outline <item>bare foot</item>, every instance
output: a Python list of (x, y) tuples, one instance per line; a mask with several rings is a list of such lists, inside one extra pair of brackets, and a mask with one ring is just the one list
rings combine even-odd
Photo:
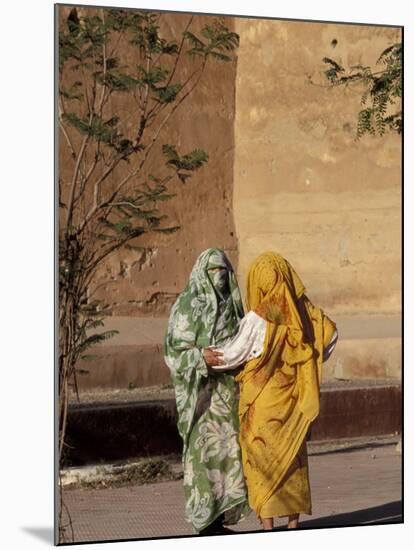
[(290, 515), (288, 521), (288, 529), (294, 529), (298, 528), (299, 522), (299, 514), (293, 514), (295, 515)]
[(259, 518), (260, 521), (264, 530), (273, 530), (273, 517), (269, 518)]

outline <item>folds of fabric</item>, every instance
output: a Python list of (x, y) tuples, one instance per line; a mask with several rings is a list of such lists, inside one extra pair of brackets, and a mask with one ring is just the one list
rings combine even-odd
[[(311, 423), (319, 414), (319, 389), (324, 342), (328, 343), (336, 326), (304, 296), (305, 289), (297, 274), (285, 259), (275, 253), (264, 253), (256, 260), (249, 271), (247, 295), (249, 307), (268, 321), (263, 355), (248, 362), (237, 378), (240, 383), (240, 442), (242, 449), (243, 465), (248, 488), (250, 505), (259, 516), (267, 517), (302, 512), (311, 513), (310, 493), (307, 472), (306, 437)], [(283, 489), (289, 483), (291, 487), (288, 495), (283, 493)]]
[[(187, 285), (172, 308), (165, 340), (164, 353), (166, 363), (170, 370), (175, 390), (179, 432), (183, 440), (184, 489), (186, 500), (185, 516), (197, 532), (203, 529), (226, 511), (226, 523), (236, 522), (248, 512), (247, 495), (241, 464), (241, 454), (238, 438), (239, 429), (237, 387), (233, 376), (223, 373), (210, 377), (201, 351), (203, 347), (225, 341), (236, 333), (243, 311), (239, 289), (233, 272), (223, 252), (218, 249), (209, 249), (200, 255), (192, 271)], [(228, 280), (225, 285), (226, 299), (219, 300), (215, 290), (213, 277), (209, 276), (208, 269), (225, 267), (228, 272)]]

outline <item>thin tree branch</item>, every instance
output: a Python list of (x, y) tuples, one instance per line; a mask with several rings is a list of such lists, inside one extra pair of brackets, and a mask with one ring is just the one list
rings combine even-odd
[(65, 138), (68, 144), (73, 159), (76, 159), (76, 154), (74, 148), (67, 131), (63, 121), (63, 117), (62, 115), (66, 114), (66, 110), (65, 109), (63, 100), (60, 94), (59, 95), (59, 116), (58, 114), (59, 123), (60, 127)]
[(119, 46), (121, 39), (122, 39), (124, 30), (122, 28), (119, 32), (118, 30), (118, 37), (116, 42), (112, 50), (110, 51), (109, 56), (111, 58), (113, 58)]
[[(173, 107), (161, 123), (151, 139), (150, 144), (146, 147), (144, 156), (137, 168), (124, 177), (112, 193), (109, 198), (96, 205), (93, 206), (82, 223), (78, 231), (79, 234), (89, 221), (98, 210), (107, 206), (112, 202), (113, 202), (120, 190), (134, 177), (141, 171), (145, 163), (152, 148), (157, 140), (162, 129), (177, 109), (182, 103), (192, 92), (198, 84), (206, 66), (207, 58), (204, 58), (202, 65), (198, 70), (200, 74), (192, 86), (180, 99)], [(108, 176), (111, 171), (109, 167), (108, 169), (100, 179), (101, 182)]]
[(82, 178), (80, 186), (79, 192), (75, 198), (74, 200), (74, 204), (76, 204), (80, 200), (84, 193), (86, 188), (86, 186), (92, 175), (97, 165), (100, 158), (100, 142), (98, 142), (98, 148), (94, 155), (94, 160), (93, 160), (87, 173), (82, 175)]
[(140, 206), (137, 205), (133, 203), (126, 201), (122, 201), (118, 202), (108, 203), (108, 206), (129, 206), (134, 209), (139, 210), (140, 210)]
[(89, 117), (94, 110), (91, 100), (90, 100), (88, 91), (86, 73), (85, 75), (85, 71), (83, 65), (81, 71), (82, 69), (83, 80), (85, 84), (84, 87), (84, 95), (88, 109), (88, 115)]
[[(144, 94), (144, 99), (141, 108), (141, 113), (140, 120), (138, 125), (136, 138), (134, 143), (139, 144), (145, 129), (146, 119), (146, 111), (148, 106), (149, 94), (149, 84), (147, 81), (146, 84)], [(147, 78), (150, 71), (151, 65), (151, 58), (150, 54), (146, 51), (146, 66)]]
[[(139, 236), (137, 235), (133, 236), (129, 235), (124, 238), (118, 241), (99, 256), (96, 258), (92, 265), (87, 268), (87, 273), (89, 273), (91, 277), (89, 281), (88, 285), (93, 277), (96, 267), (102, 262), (102, 260), (110, 254), (115, 250), (120, 248), (130, 240), (132, 240)], [(143, 233), (150, 232), (144, 230)]]
[[(103, 77), (101, 95), (98, 108), (98, 112), (101, 118), (102, 117), (106, 85), (105, 83), (107, 71), (107, 63), (106, 40), (106, 35), (103, 41), (102, 51), (103, 61)], [(101, 11), (103, 24), (105, 24), (105, 11), (103, 8)]]
[(324, 85), (325, 84), (319, 84), (315, 82), (309, 77), (309, 82), (313, 85), (322, 88), (330, 88), (334, 87), (348, 84), (350, 82), (360, 82), (362, 81), (367, 84), (372, 81), (374, 77), (378, 77), (382, 76), (387, 73), (387, 69), (382, 71), (378, 71), (374, 73), (370, 73), (369, 75), (351, 74), (341, 77), (347, 79), (342, 81), (339, 79), (334, 80), (332, 83)]
[(67, 526), (63, 524), (63, 511), (66, 510), (67, 517), (69, 522), (68, 524), (70, 528), (71, 534), (71, 541), (74, 542), (74, 534), (73, 523), (70, 512), (63, 498), (63, 492), (62, 473), (63, 472), (59, 471), (59, 491), (60, 495), (59, 524), (59, 543), (68, 542), (65, 539), (66, 528)]
[[(75, 164), (73, 176), (71, 184), (71, 191), (68, 205), (68, 209), (66, 223), (66, 229), (68, 230), (70, 224), (72, 219), (73, 214), (74, 200), (75, 196), (76, 188), (80, 167), (82, 159), (87, 147), (90, 137), (88, 133), (83, 139), (79, 153)], [(92, 119), (92, 115), (91, 113), (89, 123), (91, 123)]]
[(185, 38), (184, 34), (188, 31), (191, 25), (194, 18), (194, 16), (191, 16), (188, 22), (184, 32), (182, 36), (182, 38), (174, 65), (168, 81), (167, 82), (167, 86), (169, 86), (175, 74), (178, 64), (179, 61), (181, 57), (181, 53), (185, 42)]
[[(160, 104), (159, 103), (155, 103), (154, 107), (150, 110), (148, 114), (148, 118), (151, 117), (157, 117), (162, 111), (166, 109), (169, 105), (168, 103), (164, 103)], [(199, 68), (192, 72), (192, 73), (187, 79), (182, 86), (180, 93), (184, 92), (183, 91), (190, 82), (194, 77), (201, 69)]]
[[(178, 64), (181, 58), (183, 46), (185, 42), (185, 38), (184, 34), (188, 31), (195, 16), (191, 16), (187, 24), (184, 32), (182, 36), (181, 42), (177, 54), (174, 65), (168, 80), (167, 79), (166, 88), (170, 85), (176, 72)], [(163, 111), (167, 104), (157, 105), (156, 103), (155, 105), (148, 114), (148, 118), (155, 117)], [(184, 89), (196, 73), (198, 71), (194, 71), (192, 74), (183, 85), (182, 89)]]
[[(207, 62), (207, 58), (204, 58), (202, 65), (198, 70), (194, 72), (191, 78), (199, 71), (199, 75), (191, 88), (174, 104), (172, 108), (168, 114), (160, 124), (158, 128), (150, 141), (150, 145), (146, 147), (144, 157), (140, 164), (139, 169), (141, 169), (145, 162), (162, 129), (177, 109), (183, 102), (193, 91), (198, 84), (204, 71)], [(119, 188), (123, 187), (123, 182), (120, 183)]]
[(67, 142), (68, 146), (70, 150), (72, 159), (75, 160), (76, 158), (76, 154), (73, 146), (66, 129), (61, 116), (59, 114), (59, 125), (62, 132)]

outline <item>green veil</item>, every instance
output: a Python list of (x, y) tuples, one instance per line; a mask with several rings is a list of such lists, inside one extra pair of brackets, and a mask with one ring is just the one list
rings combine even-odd
[[(186, 519), (193, 524), (194, 530), (199, 531), (208, 525), (223, 512), (227, 523), (234, 523), (248, 512), (246, 489), (241, 464), (238, 417), (237, 385), (232, 375), (224, 373), (209, 374), (201, 351), (204, 347), (222, 344), (237, 333), (239, 323), (244, 314), (240, 293), (236, 278), (230, 263), (223, 251), (217, 248), (209, 248), (199, 256), (191, 272), (188, 283), (177, 299), (171, 310), (164, 346), (165, 361), (170, 370), (175, 391), (178, 417), (177, 428), (183, 440), (184, 487), (186, 498)], [(216, 268), (227, 271), (226, 289), (217, 290), (211, 270)]]

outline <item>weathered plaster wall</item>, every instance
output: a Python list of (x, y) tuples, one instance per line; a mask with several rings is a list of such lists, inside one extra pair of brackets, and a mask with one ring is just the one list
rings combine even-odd
[[(307, 287), (309, 296), (338, 322), (341, 340), (324, 370), (327, 378), (399, 378), (401, 370), (400, 312), (401, 308), (401, 144), (398, 135), (367, 136), (355, 142), (356, 117), (360, 107), (361, 88), (331, 89), (311, 84), (308, 77), (324, 86), (322, 57), (329, 56), (348, 66), (359, 63), (373, 65), (382, 49), (400, 38), (398, 29), (388, 28), (251, 19), (225, 18), (227, 25), (241, 35), (237, 63), (211, 63), (199, 86), (161, 135), (160, 143), (174, 143), (182, 153), (201, 146), (211, 155), (208, 163), (185, 186), (176, 181), (171, 189), (177, 197), (161, 205), (170, 225), (180, 225), (182, 230), (171, 235), (151, 235), (137, 243), (147, 247), (145, 253), (123, 251), (111, 258), (100, 272), (96, 282), (103, 283), (99, 296), (113, 305), (113, 317), (107, 320), (106, 329), (119, 328), (122, 341), (112, 340), (98, 349), (99, 358), (85, 365), (89, 372), (80, 379), (80, 387), (124, 387), (168, 382), (170, 375), (163, 361), (161, 345), (171, 304), (186, 282), (193, 263), (201, 251), (210, 246), (224, 247), (237, 270), (242, 291), (250, 262), (263, 250), (277, 250), (287, 257), (297, 269)], [(190, 16), (165, 14), (164, 29), (169, 37), (179, 37)], [(127, 112), (127, 127), (135, 123), (134, 106), (121, 95), (112, 102), (113, 111)], [(62, 148), (60, 152), (60, 174), (64, 182), (70, 173), (71, 160)], [(160, 153), (154, 152), (146, 172), (150, 173), (160, 166)], [(210, 17), (195, 16), (193, 28), (196, 32)], [(192, 70), (187, 60), (181, 69), (184, 77)], [(125, 47), (124, 61), (134, 61), (131, 52)], [(110, 185), (124, 175), (126, 167), (116, 173)], [(68, 14), (68, 8), (61, 8), (62, 17)], [(161, 323), (156, 331), (152, 322)]]
[[(234, 140), (235, 78), (236, 62), (228, 63), (218, 63), (213, 61), (207, 67), (200, 84), (177, 111), (166, 129), (160, 136), (160, 143), (174, 143), (180, 152), (185, 153), (195, 148), (202, 148), (209, 153), (209, 161), (184, 185), (175, 179), (170, 192), (177, 194), (174, 199), (161, 205), (162, 213), (168, 216), (168, 225), (182, 227), (178, 232), (168, 235), (150, 235), (136, 244), (144, 244), (149, 248), (139, 256), (136, 252), (123, 251), (112, 257), (101, 277), (116, 282), (104, 287), (102, 296), (115, 304), (114, 315), (151, 316), (168, 315), (171, 305), (187, 282), (189, 273), (198, 255), (207, 247), (220, 246), (227, 252), (233, 263), (237, 266), (237, 245), (232, 210), (232, 191)], [(190, 16), (165, 14), (165, 35), (179, 40)], [(198, 35), (201, 29), (212, 18), (206, 17), (196, 17), (192, 26), (193, 31)], [(150, 160), (148, 172), (156, 169), (162, 159), (158, 149)], [(182, 79), (186, 78), (195, 68), (190, 60), (186, 60), (181, 69)], [(228, 18), (227, 23), (231, 29), (234, 23)]]
[[(165, 160), (161, 153), (162, 143), (174, 144), (182, 155), (196, 148), (203, 148), (209, 155), (209, 161), (184, 185), (176, 179), (168, 190), (177, 195), (170, 201), (161, 203), (160, 213), (169, 217), (164, 223), (169, 226), (180, 226), (181, 230), (171, 235), (155, 233), (136, 240), (135, 245), (146, 246), (146, 251), (140, 252), (123, 250), (111, 257), (99, 272), (95, 282), (101, 286), (96, 296), (113, 305), (113, 316), (168, 316), (171, 305), (188, 280), (188, 275), (198, 255), (208, 247), (218, 246), (224, 249), (236, 267), (238, 258), (236, 238), (232, 210), (232, 191), (234, 148), (235, 77), (237, 62), (220, 62), (210, 60), (198, 86), (177, 110), (160, 135), (157, 147), (152, 150), (145, 174), (166, 175)], [(118, 94), (113, 96), (108, 108), (108, 117), (121, 113), (127, 120), (126, 131), (136, 127), (137, 121), (136, 104), (124, 94)], [(179, 42), (191, 15), (165, 13), (161, 19), (161, 31), (163, 37)], [(72, 165), (62, 138), (60, 156), (60, 173), (64, 181), (68, 179)], [(183, 82), (200, 64), (186, 56), (176, 70)], [(137, 53), (121, 41), (121, 62), (133, 65), (137, 63)], [(205, 24), (212, 23), (213, 16), (195, 16), (190, 29), (197, 36)], [(114, 175), (108, 186), (112, 186), (124, 176), (129, 168), (125, 163)], [(61, 25), (65, 22), (71, 8), (61, 7), (60, 11)], [(233, 18), (225, 17), (225, 24), (232, 30), (234, 26)], [(80, 14), (91, 14), (93, 10), (80, 9)]]
[(309, 83), (308, 75), (315, 83), (324, 84), (322, 57), (332, 57), (347, 66), (361, 63), (373, 65), (384, 48), (400, 39), (400, 30), (391, 28), (267, 20), (236, 19), (236, 32), (240, 34), (236, 87), (234, 194), (233, 206), (239, 246), (239, 274), (243, 287), (248, 266), (257, 254), (266, 250), (277, 250), (289, 259), (301, 275), (311, 297), (334, 314), (395, 313), (401, 309), (400, 253), (401, 249), (401, 141), (395, 134), (378, 137), (367, 136), (358, 141), (354, 140), (357, 114), (360, 108), (361, 87), (328, 89)]

